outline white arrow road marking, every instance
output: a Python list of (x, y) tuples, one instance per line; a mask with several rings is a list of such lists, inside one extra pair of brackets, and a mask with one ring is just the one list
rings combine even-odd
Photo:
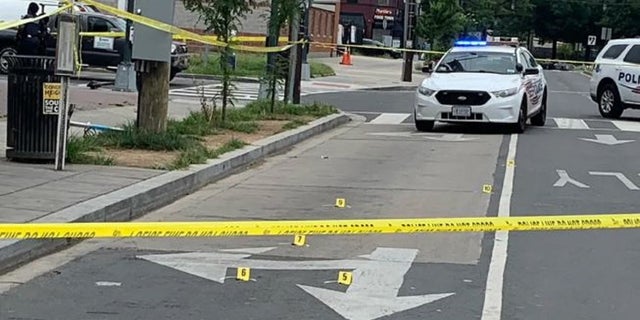
[(628, 189), (633, 190), (640, 190), (640, 188), (637, 186), (622, 173), (616, 172), (589, 172), (590, 175), (599, 176), (611, 176), (615, 177), (627, 187)]
[(610, 145), (616, 145), (633, 142), (636, 140), (618, 140), (612, 135), (595, 135), (596, 139), (584, 138), (580, 138), (581, 140), (586, 141), (593, 142), (601, 144)]
[(558, 174), (559, 178), (555, 183), (553, 186), (556, 187), (563, 187), (568, 183), (572, 184), (580, 188), (590, 188), (589, 186), (578, 181), (570, 177), (566, 171), (564, 170), (556, 170), (557, 174)]
[(410, 268), (417, 254), (418, 250), (411, 249), (377, 248), (368, 258), (379, 263), (373, 263), (357, 268), (353, 273), (353, 282), (344, 293), (342, 292), (302, 285), (297, 285), (302, 289), (327, 305), (346, 319), (355, 320), (370, 320), (375, 319), (410, 309), (451, 296), (453, 293), (398, 297), (398, 293), (403, 283), (405, 274)]
[(399, 124), (401, 123), (411, 116), (411, 114), (405, 113), (382, 113), (377, 117), (369, 122), (369, 123), (374, 124)]
[(557, 127), (563, 129), (589, 129), (589, 128), (586, 123), (586, 122), (580, 119), (562, 118), (553, 118), (554, 122), (556, 122)]
[[(173, 268), (183, 272), (224, 284), (227, 268), (246, 267), (256, 269), (297, 271), (302, 270), (339, 270), (352, 269), (354, 282), (349, 287), (345, 293), (302, 285), (298, 286), (327, 305), (347, 319), (354, 320), (371, 320), (398, 312), (410, 309), (454, 295), (454, 293), (434, 294), (398, 297), (398, 293), (403, 283), (405, 274), (410, 268), (418, 252), (414, 249), (386, 248), (377, 248), (371, 254), (359, 256), (364, 259), (297, 261), (246, 259), (251, 255), (242, 253), (199, 252), (172, 254), (145, 255), (138, 258)], [(273, 248), (251, 248), (245, 249), (225, 250), (237, 252), (255, 252), (259, 253), (268, 251)]]
[(441, 141), (452, 142), (458, 142), (467, 141), (478, 140), (475, 138), (464, 138), (464, 134), (445, 134), (447, 135), (443, 135), (440, 137), (424, 137), (431, 140)]
[(376, 136), (381, 136), (400, 137), (409, 137), (413, 135), (411, 132), (373, 132), (371, 133), (367, 133), (367, 135)]

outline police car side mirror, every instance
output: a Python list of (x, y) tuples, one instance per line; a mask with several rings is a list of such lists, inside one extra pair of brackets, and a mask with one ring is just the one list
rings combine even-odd
[(516, 66), (516, 70), (518, 73), (522, 73), (524, 71), (524, 67), (521, 63), (517, 63)]
[(433, 71), (432, 67), (430, 66), (423, 66), (422, 68), (422, 72), (425, 73), (432, 73)]
[(530, 68), (525, 70), (524, 75), (535, 75), (539, 74), (539, 69), (535, 68)]

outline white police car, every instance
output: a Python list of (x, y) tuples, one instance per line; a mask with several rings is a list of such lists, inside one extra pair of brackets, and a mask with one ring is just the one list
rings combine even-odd
[(415, 127), (420, 131), (431, 131), (434, 127), (435, 122), (466, 122), (507, 124), (516, 133), (524, 132), (527, 120), (531, 118), (531, 125), (544, 126), (546, 120), (547, 82), (542, 72), (542, 68), (527, 49), (519, 46), (494, 45), (481, 41), (458, 41), (453, 48), (446, 52), (417, 90), (414, 108)]
[(636, 38), (630, 39), (620, 39), (610, 40), (605, 47), (601, 50), (596, 59), (590, 82), (590, 95), (593, 101), (597, 103), (600, 114), (605, 118), (619, 118), (625, 109), (640, 109), (640, 39)]

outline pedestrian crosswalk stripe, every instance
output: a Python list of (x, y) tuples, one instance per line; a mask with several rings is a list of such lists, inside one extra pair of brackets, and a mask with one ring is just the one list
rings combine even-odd
[(640, 132), (640, 122), (620, 121), (612, 121), (613, 124), (622, 131)]
[[(541, 128), (578, 130), (607, 130), (635, 132), (640, 132), (640, 121), (628, 121), (600, 119), (586, 119), (566, 118), (560, 117), (558, 118), (548, 118), (547, 124)], [(412, 113), (392, 113), (370, 112), (351, 112), (357, 115), (364, 116), (366, 123), (374, 125), (395, 124), (412, 125), (414, 121)], [(530, 127), (533, 128), (540, 128), (538, 127)]]
[(377, 117), (370, 121), (370, 123), (375, 124), (398, 124), (403, 123), (409, 116), (410, 118), (410, 114), (402, 113), (382, 113)]
[(553, 120), (556, 124), (558, 128), (565, 129), (589, 129), (589, 127), (586, 123), (586, 122), (580, 119), (562, 118), (553, 118)]

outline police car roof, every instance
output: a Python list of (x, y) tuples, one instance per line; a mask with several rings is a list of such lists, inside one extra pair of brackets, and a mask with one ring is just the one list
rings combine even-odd
[(451, 50), (451, 52), (485, 52), (506, 53), (515, 54), (515, 48), (510, 46), (500, 46), (487, 45), (483, 46), (454, 46)]
[(607, 41), (607, 45), (612, 44), (621, 44), (638, 43), (640, 42), (640, 38), (621, 38), (619, 39), (612, 39)]

